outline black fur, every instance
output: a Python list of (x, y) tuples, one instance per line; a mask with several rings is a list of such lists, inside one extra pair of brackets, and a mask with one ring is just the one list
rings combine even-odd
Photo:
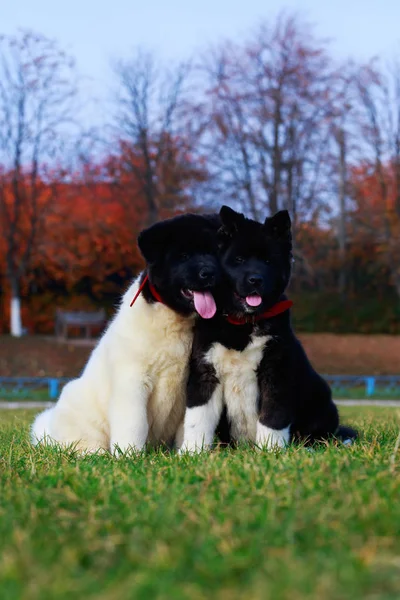
[[(139, 248), (147, 264), (147, 272), (150, 282), (154, 285), (161, 296), (165, 304), (180, 314), (188, 316), (195, 311), (193, 300), (190, 296), (190, 291), (199, 291), (212, 290), (219, 280), (220, 267), (217, 257), (217, 231), (220, 225), (220, 221), (217, 215), (204, 215), (186, 214), (159, 222), (140, 233), (138, 239)], [(147, 302), (155, 302), (147, 283), (143, 290), (143, 295)]]
[[(219, 381), (214, 366), (205, 360), (205, 355), (214, 344), (218, 343), (227, 348), (242, 352), (255, 336), (273, 336), (264, 346), (262, 357), (257, 369), (259, 422), (275, 430), (282, 430), (290, 425), (291, 438), (312, 442), (332, 436), (354, 438), (358, 435), (350, 428), (339, 428), (339, 418), (336, 406), (332, 400), (330, 388), (323, 378), (318, 375), (311, 365), (300, 343), (292, 330), (289, 310), (275, 317), (252, 321), (283, 298), (290, 277), (292, 253), (290, 216), (286, 211), (281, 211), (261, 224), (249, 219), (227, 207), (222, 207), (220, 214), (222, 225), (219, 234), (220, 258), (224, 279), (218, 291), (218, 299), (221, 309), (214, 318), (208, 321), (199, 320), (196, 325), (191, 359), (188, 392), (188, 407), (199, 406), (207, 403)], [(229, 439), (227, 432), (230, 425), (223, 414), (218, 427), (225, 442)], [(242, 325), (231, 325), (226, 318), (227, 314), (242, 318), (246, 317), (248, 322)], [(255, 307), (248, 304), (245, 298), (254, 295), (261, 296), (261, 304)]]
[[(223, 206), (220, 212), (222, 226), (219, 232), (220, 257), (227, 284), (221, 288), (220, 300), (225, 311), (232, 315), (242, 316), (244, 313), (254, 315), (260, 314), (273, 305), (279, 300), (289, 282), (292, 256), (291, 251), (291, 241), (290, 218), (287, 211), (280, 211), (273, 217), (266, 219), (264, 224), (248, 219), (228, 207)], [(262, 297), (262, 303), (256, 308), (247, 305), (245, 297), (256, 293)]]

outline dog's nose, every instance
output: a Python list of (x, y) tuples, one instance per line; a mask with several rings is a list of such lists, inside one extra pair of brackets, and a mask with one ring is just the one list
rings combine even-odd
[(260, 275), (256, 274), (250, 274), (247, 279), (250, 284), (257, 288), (261, 287), (262, 282), (262, 278)]
[(211, 282), (215, 280), (215, 272), (212, 268), (208, 267), (205, 267), (201, 269), (199, 273), (199, 277), (204, 280), (207, 281)]

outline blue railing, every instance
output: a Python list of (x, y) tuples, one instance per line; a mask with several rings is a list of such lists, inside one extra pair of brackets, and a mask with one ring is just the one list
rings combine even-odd
[(400, 397), (400, 374), (396, 375), (376, 376), (361, 376), (339, 375), (325, 375), (323, 376), (332, 388), (333, 392), (344, 392), (347, 390), (353, 390), (357, 389), (363, 392), (367, 398), (380, 393), (389, 394), (396, 394)]
[(32, 378), (24, 377), (0, 377), (0, 399), (15, 398), (26, 398), (51, 399), (56, 400), (62, 388), (70, 379), (68, 378), (58, 378), (36, 377)]
[[(0, 399), (19, 398), (34, 398), (46, 400), (50, 399), (53, 400), (57, 399), (63, 386), (71, 379), (67, 378), (57, 378), (37, 377), (33, 378), (23, 377), (0, 377)], [(324, 377), (331, 386), (334, 393), (344, 393), (348, 390), (356, 390), (368, 397), (381, 393), (386, 394), (397, 395), (400, 399), (400, 375), (375, 376), (324, 375)]]

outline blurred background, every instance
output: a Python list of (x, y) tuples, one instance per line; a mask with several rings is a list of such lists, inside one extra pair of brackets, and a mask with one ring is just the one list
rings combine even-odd
[[(127, 0), (56, 3), (45, 0), (16, 0), (1, 8), (0, 42), (0, 333), (28, 339), (22, 358), (30, 374), (74, 375), (87, 353), (78, 356), (76, 366), (67, 367), (66, 355), (59, 358), (59, 366), (46, 366), (48, 357), (39, 356), (34, 367), (27, 359), (34, 334), (54, 335), (56, 309), (95, 311), (103, 307), (110, 316), (121, 293), (142, 265), (136, 244), (137, 232), (155, 221), (183, 211), (215, 211), (224, 202), (258, 220), (284, 207), (290, 210), (294, 227), (295, 261), (290, 293), (295, 302), (293, 317), (297, 330), (304, 333), (362, 334), (366, 337), (336, 338), (334, 350), (332, 338), (304, 336), (316, 361), (327, 355), (321, 368), (333, 372), (398, 372), (399, 338), (379, 335), (400, 333), (400, 5), (395, 0), (367, 1), (338, 2), (261, 0), (187, 2), (154, 0), (146, 4)], [(12, 339), (0, 336), (0, 376), (20, 372), (22, 368), (10, 365)]]

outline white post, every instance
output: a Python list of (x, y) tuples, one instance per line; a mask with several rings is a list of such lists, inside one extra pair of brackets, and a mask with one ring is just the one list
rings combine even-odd
[(21, 311), (20, 298), (16, 296), (11, 297), (10, 324), (10, 332), (12, 336), (17, 337), (22, 337), (22, 332)]

